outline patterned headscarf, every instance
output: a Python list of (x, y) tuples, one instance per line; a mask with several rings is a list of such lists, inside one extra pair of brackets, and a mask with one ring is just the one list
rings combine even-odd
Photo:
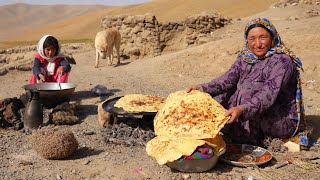
[[(296, 77), (297, 81), (296, 100), (298, 118), (297, 119), (297, 127), (293, 135), (294, 135), (305, 126), (305, 117), (303, 100), (302, 96), (301, 83), (300, 69), (301, 70), (303, 71), (302, 64), (299, 58), (289, 49), (288, 49), (282, 41), (276, 29), (273, 25), (268, 19), (264, 18), (257, 18), (250, 21), (250, 22), (246, 24), (244, 36), (245, 44), (243, 48), (239, 54), (239, 56), (241, 56), (244, 61), (250, 64), (254, 64), (264, 59), (273, 55), (274, 54), (285, 54), (289, 56), (293, 61), (296, 65), (296, 69), (297, 73)], [(271, 32), (273, 36), (273, 45), (266, 54), (262, 57), (258, 58), (254, 53), (249, 50), (247, 36), (249, 27), (254, 24), (258, 24), (263, 26)]]

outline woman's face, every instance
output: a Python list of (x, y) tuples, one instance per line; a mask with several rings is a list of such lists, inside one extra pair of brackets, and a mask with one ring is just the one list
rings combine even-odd
[(252, 28), (248, 33), (247, 39), (248, 43), (248, 47), (250, 51), (251, 51), (258, 57), (263, 57), (268, 51), (271, 47), (272, 43), (272, 37), (268, 31), (263, 28), (259, 27), (254, 27), (256, 28)]
[(51, 58), (55, 56), (56, 50), (54, 46), (50, 45), (48, 45), (44, 50), (45, 56), (49, 58)]

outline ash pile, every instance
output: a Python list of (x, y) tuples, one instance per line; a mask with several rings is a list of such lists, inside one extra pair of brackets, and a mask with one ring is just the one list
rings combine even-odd
[(110, 119), (112, 123), (109, 123), (107, 127), (106, 128), (102, 130), (102, 133), (106, 136), (104, 137), (106, 144), (110, 143), (119, 145), (130, 146), (145, 146), (148, 141), (155, 137), (155, 134), (153, 128), (153, 120), (154, 116), (145, 116), (141, 118), (133, 118), (121, 117), (123, 118), (115, 117), (111, 117)]

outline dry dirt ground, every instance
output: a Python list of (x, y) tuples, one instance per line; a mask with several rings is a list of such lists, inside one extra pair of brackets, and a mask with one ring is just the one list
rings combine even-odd
[[(125, 59), (119, 67), (108, 67), (105, 60), (98, 69), (94, 68), (95, 53), (92, 45), (81, 44), (79, 49), (73, 50), (73, 54), (77, 64), (73, 66), (69, 82), (78, 85), (71, 101), (76, 101), (80, 103), (81, 123), (74, 125), (60, 127), (71, 129), (79, 142), (80, 146), (70, 158), (63, 160), (46, 160), (37, 155), (32, 149), (29, 142), (30, 135), (23, 131), (5, 130), (0, 130), (0, 179), (247, 179), (251, 176), (255, 179), (320, 179), (319, 145), (312, 147), (311, 150), (298, 153), (273, 153), (274, 158), (271, 162), (259, 167), (251, 167), (245, 168), (235, 167), (219, 162), (216, 167), (206, 173), (183, 173), (171, 170), (168, 166), (159, 166), (154, 159), (147, 155), (144, 146), (126, 146), (110, 144), (106, 144), (104, 140), (106, 130), (98, 124), (97, 105), (104, 100), (96, 96), (90, 91), (95, 85), (102, 84), (114, 93), (110, 98), (131, 93), (137, 93), (166, 96), (172, 92), (183, 89), (192, 84), (203, 83), (225, 72), (235, 60), (237, 53), (242, 45), (242, 31), (248, 18), (243, 18), (228, 26), (218, 30), (212, 35), (216, 37), (215, 41), (177, 52), (166, 52), (162, 55), (157, 57), (132, 61)], [(320, 55), (319, 51), (320, 37), (320, 16), (310, 16), (309, 10), (319, 11), (319, 6), (314, 7), (304, 6), (291, 6), (279, 9), (272, 8), (253, 17), (267, 17), (274, 23), (283, 39), (302, 60), (305, 71), (302, 75), (307, 118), (315, 128), (314, 140), (319, 138), (320, 107), (320, 96), (319, 81), (320, 77), (319, 64)], [(31, 72), (27, 71), (12, 71), (0, 78), (0, 99), (19, 96), (23, 90), (21, 86), (28, 83)], [(275, 165), (290, 160), (294, 163), (275, 170)], [(135, 168), (140, 168), (141, 172), (134, 172)]]

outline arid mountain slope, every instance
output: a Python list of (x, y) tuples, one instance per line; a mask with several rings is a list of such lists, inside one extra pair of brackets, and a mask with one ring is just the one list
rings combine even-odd
[[(58, 24), (71, 18), (98, 11), (102, 9), (108, 9), (108, 6), (96, 5), (89, 6), (87, 5), (32, 5), (19, 3), (17, 4), (0, 6), (0, 39), (5, 40), (13, 38), (15, 40), (13, 37), (18, 36), (24, 37), (26, 35), (25, 40), (30, 40), (25, 33), (29, 31), (36, 31), (37, 29), (41, 29), (45, 26), (52, 24)], [(59, 26), (54, 27), (55, 28), (59, 29)]]
[(226, 0), (222, 1), (216, 0), (177, 0), (173, 1), (169, 0), (154, 0), (153, 2), (140, 5), (141, 6), (123, 8), (123, 11), (127, 13), (138, 14), (145, 12), (150, 12), (154, 13), (157, 17), (159, 21), (170, 21), (183, 20), (187, 17), (194, 14), (200, 13), (204, 11), (209, 12), (219, 12), (226, 16), (233, 18), (240, 17), (248, 16), (267, 9), (272, 3), (278, 2), (278, 0), (267, 0), (263, 1), (247, 0)]
[[(5, 6), (0, 6), (0, 14), (1, 18), (0, 22), (0, 48), (4, 48), (10, 46), (10, 42), (5, 44), (1, 41), (36, 42), (43, 34), (52, 34), (63, 40), (93, 39), (97, 31), (100, 31), (100, 22), (103, 17), (107, 15), (128, 14), (140, 14), (151, 13), (155, 14), (159, 22), (168, 21), (180, 21), (191, 15), (200, 13), (204, 11), (209, 12), (219, 12), (228, 17), (236, 18), (243, 17), (257, 13), (267, 9), (270, 5), (279, 0), (266, 0), (262, 1), (248, 0), (226, 0), (222, 1), (204, 0), (177, 0), (173, 1), (167, 0), (156, 0), (151, 2), (139, 5), (119, 7), (87, 6), (69, 6), (65, 5), (47, 6), (39, 6), (20, 4)], [(12, 44), (17, 45), (17, 43)]]

